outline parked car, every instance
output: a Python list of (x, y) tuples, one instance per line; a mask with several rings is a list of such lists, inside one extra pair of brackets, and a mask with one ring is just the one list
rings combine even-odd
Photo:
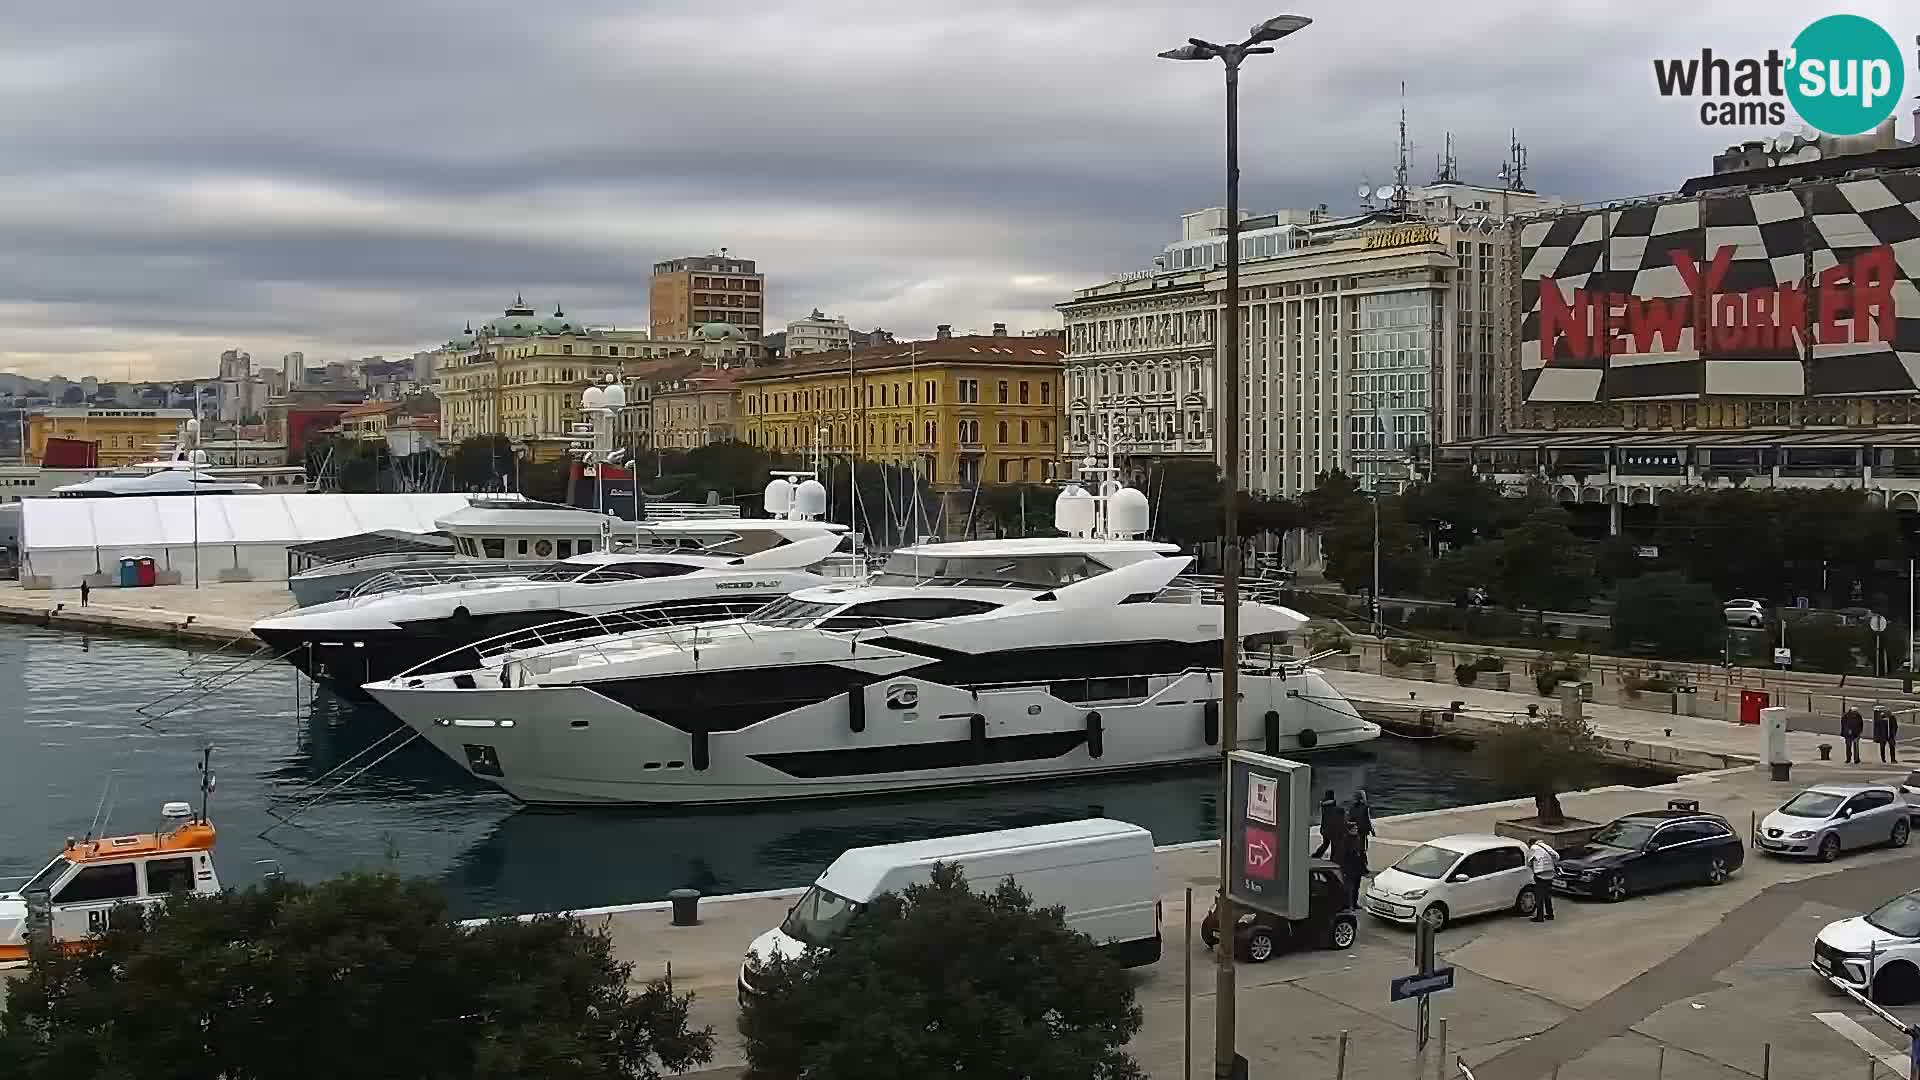
[(1418, 847), (1373, 878), (1363, 897), (1364, 908), (1378, 918), (1409, 925), (1420, 918), (1440, 930), (1454, 918), (1507, 910), (1530, 916), (1536, 909), (1539, 899), (1528, 863), (1526, 846), (1514, 839), (1486, 834), (1459, 834), (1442, 837)]
[[(1264, 962), (1283, 949), (1315, 947), (1342, 950), (1351, 948), (1357, 938), (1357, 916), (1347, 905), (1348, 892), (1341, 869), (1332, 862), (1322, 860), (1312, 863), (1309, 870), (1309, 914), (1304, 920), (1287, 920), (1263, 911), (1245, 910), (1238, 912), (1235, 953), (1238, 958), (1255, 963)], [(1210, 908), (1199, 929), (1203, 942), (1211, 949), (1219, 939), (1217, 908)]]
[(1920, 807), (1920, 770), (1912, 771), (1900, 782), (1899, 787), (1903, 797), (1910, 807)]
[(1766, 606), (1763, 601), (1752, 599), (1735, 599), (1726, 602), (1723, 609), (1727, 625), (1754, 628), (1759, 628), (1765, 624), (1767, 617)]
[(1910, 838), (1911, 826), (1910, 810), (1897, 784), (1824, 784), (1804, 790), (1761, 821), (1757, 841), (1761, 850), (1776, 855), (1819, 858), (1831, 862), (1844, 850), (1887, 844), (1903, 848)]
[(1605, 825), (1589, 842), (1565, 851), (1554, 885), (1558, 891), (1619, 901), (1634, 893), (1681, 884), (1703, 883), (1720, 884), (1744, 864), (1745, 846), (1733, 828), (1722, 817), (1690, 811), (1669, 809), (1628, 814)]
[(1816, 937), (1812, 966), (1816, 972), (1884, 1004), (1904, 1004), (1920, 996), (1920, 890), (1897, 896), (1868, 914), (1829, 923)]

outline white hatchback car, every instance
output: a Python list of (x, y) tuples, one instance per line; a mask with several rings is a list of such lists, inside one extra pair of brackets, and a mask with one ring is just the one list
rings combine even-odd
[(1376, 917), (1408, 925), (1422, 918), (1438, 930), (1454, 918), (1500, 911), (1514, 911), (1531, 917), (1539, 902), (1524, 843), (1510, 838), (1486, 834), (1456, 834), (1436, 839), (1418, 847), (1372, 879), (1363, 898), (1363, 906)]
[(1766, 621), (1766, 605), (1762, 601), (1754, 599), (1734, 599), (1726, 602), (1723, 607), (1723, 611), (1727, 625), (1741, 627), (1760, 628)]

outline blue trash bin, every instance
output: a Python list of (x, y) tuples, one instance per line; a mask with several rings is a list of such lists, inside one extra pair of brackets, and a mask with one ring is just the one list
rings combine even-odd
[(138, 586), (138, 559), (131, 557), (127, 557), (120, 560), (118, 585), (121, 587), (133, 588)]

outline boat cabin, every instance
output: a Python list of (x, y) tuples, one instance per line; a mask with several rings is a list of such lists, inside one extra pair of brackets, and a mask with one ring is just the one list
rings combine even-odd
[(108, 925), (113, 909), (120, 904), (155, 906), (174, 893), (214, 894), (221, 888), (211, 857), (216, 829), (184, 802), (168, 802), (161, 810), (167, 825), (157, 832), (68, 842), (67, 847), (17, 893), (0, 893), (0, 964), (26, 959), (29, 928), (43, 924), (50, 926), (52, 940), (65, 943), (82, 942)]

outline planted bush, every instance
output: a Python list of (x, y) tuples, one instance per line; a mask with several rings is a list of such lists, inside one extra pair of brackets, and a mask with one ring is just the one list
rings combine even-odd
[(1424, 642), (1406, 639), (1394, 639), (1386, 647), (1385, 657), (1388, 663), (1400, 667), (1404, 667), (1432, 662), (1433, 654), (1431, 647)]

